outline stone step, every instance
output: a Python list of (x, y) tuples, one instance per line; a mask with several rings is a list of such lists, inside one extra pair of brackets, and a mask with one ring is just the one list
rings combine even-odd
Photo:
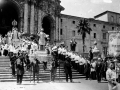
[[(3, 74), (0, 74), (0, 79), (3, 78), (13, 77), (12, 76), (12, 74), (5, 74), (7, 75)], [(39, 77), (50, 77), (50, 73), (44, 74), (41, 73), (40, 72)], [(65, 77), (65, 73), (60, 74), (58, 73), (57, 72), (56, 76)], [(84, 76), (81, 74), (73, 74), (72, 73), (73, 77), (80, 76)], [(27, 74), (24, 74), (24, 77), (29, 77), (34, 74), (29, 74), (31, 73)]]
[[(0, 69), (0, 73), (8, 73), (12, 71), (10, 67), (9, 69), (7, 68), (5, 69)], [(57, 69), (57, 72), (64, 72), (64, 69), (59, 69), (61, 70)], [(72, 69), (72, 72), (75, 73), (80, 73), (76, 71), (77, 70)], [(45, 72), (50, 72), (50, 70), (48, 69), (46, 69)], [(44, 69), (40, 69), (39, 72), (44, 71)]]
[[(0, 80), (1, 82), (16, 81), (16, 78), (13, 78), (12, 75), (12, 71), (10, 67), (10, 61), (9, 57), (1, 57), (0, 55)], [(48, 68), (44, 71), (43, 67), (43, 63), (40, 63), (40, 67), (39, 76), (40, 80), (46, 81), (50, 81), (50, 70)], [(63, 79), (67, 78), (66, 77), (64, 72), (63, 63), (64, 62), (60, 61), (61, 62), (60, 67), (57, 68), (56, 76), (56, 80)], [(73, 68), (72, 71), (73, 79), (84, 78), (86, 77), (84, 76), (75, 70)], [(30, 75), (32, 80), (32, 75), (31, 77), (30, 72), (25, 72), (23, 79), (23, 81), (30, 81)], [(47, 67), (51, 66), (49, 65), (51, 64), (47, 63)], [(44, 53), (40, 52), (38, 53), (43, 53), (41, 55)]]
[[(4, 77), (4, 79), (0, 79), (0, 82), (16, 82), (16, 78), (5, 79)], [(50, 80), (50, 78), (39, 78), (39, 81), (46, 82), (46, 81), (49, 82)], [(30, 78), (23, 78), (23, 81), (32, 81), (33, 83), (33, 79), (32, 76), (30, 80)], [(65, 80), (65, 77), (57, 77), (56, 76), (55, 81), (60, 79), (61, 81), (62, 79)], [(86, 78), (84, 76), (82, 77), (76, 77), (72, 79), (75, 79)], [(37, 81), (37, 78), (34, 80)], [(69, 79), (69, 78), (68, 77), (68, 79)]]

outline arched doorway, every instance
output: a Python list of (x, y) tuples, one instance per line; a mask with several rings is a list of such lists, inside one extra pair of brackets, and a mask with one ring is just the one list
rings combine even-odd
[[(15, 20), (18, 22), (19, 22), (19, 17), (18, 8), (15, 3), (12, 2), (14, 1), (8, 1), (6, 0), (6, 2), (2, 4), (1, 2), (0, 9), (0, 33), (3, 37), (4, 36), (6, 35), (8, 31), (12, 30), (13, 25), (12, 27), (12, 21)], [(15, 27), (18, 27), (18, 23), (17, 26)]]
[(48, 15), (49, 16), (45, 16), (42, 21), (42, 28), (44, 29), (44, 33), (48, 34), (50, 38), (50, 40), (51, 44), (54, 40), (54, 35), (53, 31), (54, 21), (52, 17)]

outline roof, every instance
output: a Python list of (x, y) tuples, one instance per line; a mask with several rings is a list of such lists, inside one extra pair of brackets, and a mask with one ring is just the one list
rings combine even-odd
[(111, 11), (107, 11), (109, 10), (106, 11), (101, 13), (93, 17), (96, 18), (97, 18), (108, 13), (120, 14), (120, 13), (115, 12)]
[(63, 14), (61, 14), (61, 17), (69, 18), (74, 19), (87, 19), (87, 18), (75, 16)]

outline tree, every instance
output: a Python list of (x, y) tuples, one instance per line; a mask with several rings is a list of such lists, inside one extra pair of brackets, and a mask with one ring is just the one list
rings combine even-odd
[(89, 34), (90, 36), (90, 32), (93, 30), (90, 28), (90, 25), (87, 19), (82, 19), (84, 20), (80, 20), (78, 26), (77, 24), (78, 34), (81, 34), (82, 35), (83, 47), (83, 53), (85, 52), (85, 48), (84, 50), (85, 46), (85, 42), (86, 34)]

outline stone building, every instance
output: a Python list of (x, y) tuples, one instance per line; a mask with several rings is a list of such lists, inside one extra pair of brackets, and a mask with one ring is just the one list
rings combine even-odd
[[(92, 30), (91, 34), (89, 35), (87, 34), (85, 41), (85, 52), (88, 53), (90, 48), (88, 47), (92, 47), (94, 46), (94, 42), (97, 41), (97, 46), (101, 53), (105, 55), (107, 55), (108, 44), (109, 38), (108, 38), (109, 36), (108, 31), (112, 31), (120, 28), (120, 14), (115, 12), (107, 11), (106, 11), (102, 13), (98, 15), (97, 15), (93, 18), (85, 18), (89, 20), (90, 26)], [(78, 35), (78, 31), (76, 27), (78, 24), (80, 20), (84, 19), (84, 17), (79, 17), (68, 15), (61, 14), (61, 24), (60, 35), (59, 40), (64, 40), (69, 49), (70, 49), (70, 39), (73, 38), (77, 41), (76, 52), (80, 52), (81, 53), (83, 52), (82, 47), (83, 46), (82, 41), (82, 35)]]
[(1, 0), (0, 5), (0, 33), (5, 34), (10, 30), (11, 30), (12, 26), (12, 21), (17, 21), (17, 26), (19, 31), (24, 31), (26, 33), (36, 34), (41, 30), (39, 29), (43, 28), (45, 33), (50, 35), (51, 41), (52, 42), (54, 42), (54, 39), (55, 41), (58, 34), (55, 33), (57, 33), (56, 30), (58, 27), (58, 25), (60, 14), (61, 11), (65, 9), (59, 4), (61, 3), (60, 0)]
[[(55, 42), (56, 43), (65, 42), (65, 43), (68, 47), (70, 50), (70, 39), (73, 38), (77, 41), (76, 52), (78, 52), (82, 53), (82, 35), (78, 35), (76, 26), (78, 25), (80, 19), (81, 20), (85, 18), (83, 17), (78, 17), (69, 15), (61, 14), (61, 11), (65, 8), (60, 5), (61, 1), (59, 0), (1, 0), (0, 5), (0, 34), (5, 34), (10, 30), (12, 29), (12, 23), (14, 20), (17, 21), (17, 26), (19, 31), (24, 31), (25, 33), (36, 34), (40, 31), (41, 28), (43, 28), (45, 33), (49, 35), (50, 35), (50, 39), (51, 43)], [(96, 42), (97, 40), (99, 51), (100, 49), (101, 53), (107, 54), (108, 40), (108, 31), (116, 30), (116, 26), (117, 27), (119, 28), (120, 24), (120, 14), (115, 12), (107, 11), (106, 11), (102, 13), (98, 15), (97, 15), (93, 18), (86, 18), (89, 20), (92, 31), (90, 35), (87, 35), (85, 45), (85, 50), (86, 54), (89, 50), (89, 47), (92, 47), (95, 40)]]

